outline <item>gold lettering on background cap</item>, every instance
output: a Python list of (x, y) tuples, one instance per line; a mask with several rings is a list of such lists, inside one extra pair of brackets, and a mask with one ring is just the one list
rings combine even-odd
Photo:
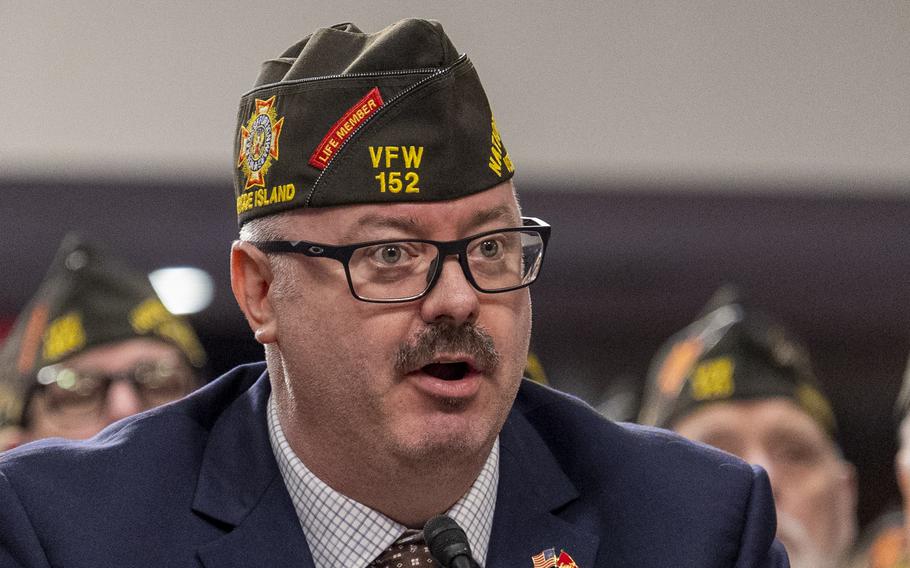
[(733, 374), (734, 370), (734, 362), (727, 356), (714, 359), (706, 360), (697, 366), (693, 375), (691, 386), (693, 398), (699, 400), (726, 398), (732, 395), (734, 390)]
[(43, 358), (48, 361), (55, 361), (83, 347), (86, 342), (86, 336), (82, 321), (81, 315), (74, 311), (66, 314), (52, 321), (44, 335)]
[(165, 339), (169, 340), (180, 348), (193, 366), (201, 366), (205, 361), (204, 351), (195, 334), (185, 321), (171, 313), (158, 299), (149, 298), (132, 310), (130, 314), (130, 324), (138, 334), (154, 334)]
[(810, 385), (803, 383), (798, 386), (795, 393), (799, 405), (825, 429), (829, 432), (833, 432), (836, 428), (836, 423), (834, 413), (827, 399), (815, 388)]

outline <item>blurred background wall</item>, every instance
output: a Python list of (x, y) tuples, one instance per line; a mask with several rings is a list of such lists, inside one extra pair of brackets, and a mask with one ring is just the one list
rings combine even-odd
[(525, 212), (549, 220), (555, 231), (543, 275), (535, 288), (534, 346), (555, 386), (575, 393), (621, 419), (632, 416), (650, 357), (664, 339), (690, 322), (720, 283), (735, 281), (759, 304), (788, 324), (808, 345), (841, 419), (846, 455), (860, 467), (863, 522), (898, 499), (891, 466), (894, 447), (892, 409), (910, 344), (910, 3), (829, 1), (555, 2), (315, 1), (147, 3), (0, 0), (0, 99), (3, 110), (0, 150), (0, 337), (33, 293), (65, 232), (77, 230), (143, 270), (179, 265), (202, 267), (215, 281), (212, 306), (192, 317), (213, 357), (213, 373), (261, 356), (229, 294), (227, 252), (236, 231), (230, 175), (237, 100), (253, 83), (261, 60), (277, 55), (315, 28), (349, 20), (371, 32), (407, 15), (440, 19), (458, 48), (468, 52), (483, 78), (507, 146), (516, 164)]

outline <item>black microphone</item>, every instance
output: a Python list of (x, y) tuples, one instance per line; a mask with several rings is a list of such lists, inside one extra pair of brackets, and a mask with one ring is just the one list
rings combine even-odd
[(464, 530), (451, 518), (445, 515), (440, 515), (428, 520), (424, 527), (424, 537), (432, 557), (444, 568), (480, 568), (471, 555), (470, 547)]

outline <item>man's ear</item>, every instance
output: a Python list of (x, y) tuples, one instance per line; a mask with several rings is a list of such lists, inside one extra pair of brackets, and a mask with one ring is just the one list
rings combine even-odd
[(257, 341), (263, 344), (273, 343), (277, 336), (277, 327), (274, 308), (269, 297), (269, 292), (273, 279), (273, 272), (267, 256), (261, 251), (247, 242), (237, 240), (231, 246), (231, 285), (233, 293), (251, 328)]

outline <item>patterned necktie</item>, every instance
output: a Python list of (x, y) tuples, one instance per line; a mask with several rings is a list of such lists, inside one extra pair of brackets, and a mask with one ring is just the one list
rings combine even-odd
[(414, 529), (409, 529), (376, 559), (370, 563), (369, 568), (438, 568), (438, 564), (432, 557), (425, 542), (422, 531)]

